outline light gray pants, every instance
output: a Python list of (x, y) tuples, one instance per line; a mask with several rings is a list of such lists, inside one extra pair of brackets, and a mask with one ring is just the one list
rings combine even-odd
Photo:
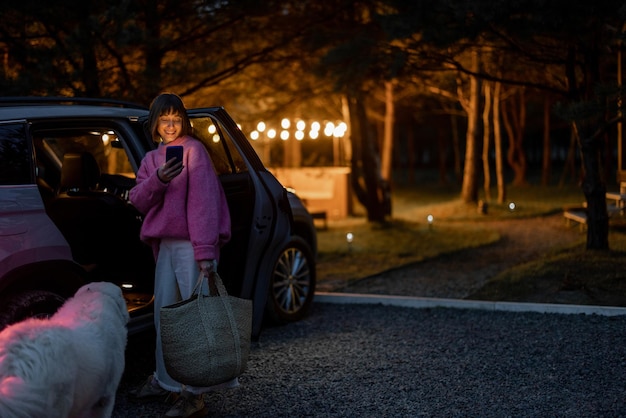
[[(199, 276), (199, 268), (194, 256), (193, 248), (190, 241), (183, 240), (163, 239), (161, 243), (156, 265), (154, 296), (154, 321), (156, 333), (156, 370), (153, 375), (157, 383), (163, 388), (172, 392), (179, 392), (185, 390), (194, 394), (199, 394), (220, 389), (235, 387), (239, 385), (237, 378), (225, 383), (210, 387), (201, 387), (185, 386), (170, 377), (166, 370), (163, 354), (160, 331), (160, 307), (170, 305), (190, 297)], [(203, 285), (202, 293), (207, 294), (207, 281)]]

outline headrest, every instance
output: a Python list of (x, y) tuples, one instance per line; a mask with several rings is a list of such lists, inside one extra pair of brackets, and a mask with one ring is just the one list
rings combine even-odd
[(83, 191), (95, 189), (100, 177), (100, 169), (93, 155), (87, 152), (80, 153), (68, 153), (64, 155), (61, 171), (60, 190), (77, 189)]

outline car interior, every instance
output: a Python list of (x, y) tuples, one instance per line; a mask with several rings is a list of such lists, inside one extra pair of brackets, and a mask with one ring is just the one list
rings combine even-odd
[[(124, 288), (133, 288), (126, 294), (133, 294), (139, 307), (151, 299), (154, 274), (154, 262), (151, 249), (138, 239), (142, 216), (128, 200), (128, 195), (135, 182), (133, 165), (121, 134), (107, 127), (90, 125), (82, 126), (75, 125), (65, 128), (32, 128), (37, 168), (37, 182), (48, 214), (68, 240), (75, 260), (84, 267), (93, 280), (104, 280), (116, 282)], [(254, 203), (254, 188), (246, 165), (229, 138), (209, 117), (194, 120), (194, 133), (205, 145), (211, 157), (226, 194), (231, 214), (232, 240), (223, 248), (220, 263), (220, 271), (229, 294), (240, 293), (245, 264), (245, 259), (252, 223)]]

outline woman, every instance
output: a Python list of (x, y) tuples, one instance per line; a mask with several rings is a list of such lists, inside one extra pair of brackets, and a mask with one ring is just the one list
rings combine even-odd
[[(145, 216), (140, 234), (142, 240), (151, 245), (156, 261), (154, 297), (156, 340), (156, 370), (136, 392), (137, 398), (164, 396), (171, 391), (180, 395), (165, 417), (188, 417), (204, 408), (203, 393), (217, 388), (185, 386), (171, 378), (165, 369), (160, 334), (159, 312), (161, 307), (173, 304), (190, 297), (200, 272), (207, 277), (211, 271), (217, 269), (221, 248), (231, 237), (229, 212), (224, 193), (209, 156), (202, 143), (191, 136), (192, 128), (186, 109), (180, 97), (171, 93), (165, 93), (156, 97), (150, 106), (149, 127), (154, 140), (160, 143), (157, 149), (146, 153), (137, 174), (136, 185), (130, 192), (130, 201)], [(173, 157), (166, 162), (166, 150), (168, 146), (183, 146), (182, 162)], [(238, 385), (237, 378), (219, 387), (233, 387)]]

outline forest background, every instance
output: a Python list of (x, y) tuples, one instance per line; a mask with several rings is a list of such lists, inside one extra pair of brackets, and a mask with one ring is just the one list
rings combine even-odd
[(579, 181), (587, 204), (587, 249), (608, 249), (608, 216), (605, 196), (607, 184), (626, 180), (621, 178), (622, 60), (626, 7), (622, 1), (504, 0), (443, 0), (436, 2), (421, 0), (306, 1), (222, 0), (68, 0), (62, 4), (25, 0), (4, 0), (0, 22), (0, 88), (4, 96), (25, 95), (107, 97), (146, 104), (163, 90), (179, 93), (189, 107), (222, 105), (230, 112), (247, 132), (260, 120), (287, 116), (348, 121), (352, 188), (371, 222), (384, 222), (391, 214), (390, 189), (400, 182), (410, 183), (427, 163), (439, 170), (439, 182), (460, 182), (460, 201), (475, 206), (479, 199), (505, 203), (508, 185), (528, 185), (529, 166), (539, 168), (541, 185), (555, 184), (554, 164), (562, 169), (557, 183)]

